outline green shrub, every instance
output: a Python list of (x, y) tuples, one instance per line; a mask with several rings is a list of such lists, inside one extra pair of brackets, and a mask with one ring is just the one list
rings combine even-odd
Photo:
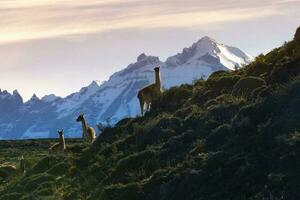
[(191, 97), (192, 93), (192, 86), (190, 85), (182, 85), (178, 87), (174, 87), (164, 92), (162, 96), (152, 103), (151, 113), (160, 113), (164, 111), (169, 111), (167, 112), (173, 111), (177, 109), (185, 103), (187, 99)]
[(204, 105), (204, 107), (208, 108), (208, 107), (216, 105), (220, 104), (219, 103), (216, 99), (214, 99), (207, 101)]
[(190, 105), (183, 106), (183, 107), (177, 110), (174, 114), (174, 116), (178, 117), (179, 119), (183, 119), (187, 116), (192, 113), (199, 112), (200, 108), (200, 107), (194, 104), (190, 104)]
[(164, 187), (161, 187), (160, 194), (160, 198), (163, 194), (163, 199), (182, 200), (184, 199), (189, 200), (194, 200), (199, 199), (195, 197), (201, 196), (201, 191), (205, 187), (204, 180), (205, 175), (203, 171), (201, 170), (186, 169), (182, 172), (178, 172), (180, 173), (173, 175), (172, 180), (171, 180), (164, 185)]
[[(286, 83), (290, 81), (294, 78), (300, 75), (300, 66), (299, 57), (297, 60), (293, 61), (288, 61), (290, 60), (284, 61), (288, 63), (282, 63), (275, 65), (275, 66), (272, 70), (268, 79), (268, 82), (273, 83), (279, 84)], [(299, 48), (300, 50), (300, 47)]]
[(46, 172), (52, 175), (58, 176), (63, 175), (67, 173), (70, 167), (70, 163), (69, 165), (68, 161), (65, 160), (65, 161), (59, 163), (55, 165)]
[(24, 191), (29, 192), (31, 192), (35, 190), (43, 183), (51, 181), (51, 182), (55, 182), (55, 177), (51, 175), (44, 173), (40, 173), (42, 174), (36, 174), (28, 177), (23, 181), (22, 185), (24, 185)]
[(10, 193), (4, 194), (0, 196), (0, 200), (17, 200), (21, 199), (22, 195), (22, 194), (14, 192)]
[(225, 93), (231, 91), (234, 85), (239, 81), (241, 77), (239, 75), (235, 75), (231, 76), (227, 75), (228, 76), (222, 76), (220, 77), (207, 80), (207, 86), (212, 89), (219, 92), (220, 93)]
[[(255, 61), (251, 63), (245, 68), (247, 77), (248, 76), (263, 76), (267, 73), (269, 73), (273, 66), (266, 62), (266, 57), (262, 54), (257, 57), (256, 57)], [(276, 51), (274, 49), (274, 53), (271, 55), (274, 55), (275, 59), (277, 57)], [(274, 59), (273, 59), (274, 62), (276, 60)]]
[(238, 81), (234, 86), (232, 91), (232, 95), (237, 96), (242, 96), (249, 97), (254, 90), (258, 88), (266, 85), (266, 83), (263, 79), (256, 77), (245, 77)]
[(208, 108), (208, 116), (212, 119), (220, 123), (226, 122), (232, 118), (240, 108), (242, 106), (239, 104), (216, 104), (218, 105), (213, 105), (209, 107)]
[[(151, 174), (154, 170), (158, 168), (158, 164), (156, 157), (156, 152), (154, 151), (146, 150), (141, 152), (130, 155), (120, 160), (119, 161), (116, 166), (114, 171), (113, 171), (111, 176), (115, 183), (126, 183), (133, 180), (141, 178), (145, 178)], [(139, 171), (141, 173), (136, 173)]]
[(222, 70), (214, 72), (208, 77), (208, 78), (206, 83), (212, 81), (210, 80), (220, 79), (218, 78), (223, 77), (227, 75), (230, 75), (230, 72)]
[(256, 100), (254, 99), (260, 98), (264, 98), (270, 96), (271, 94), (269, 87), (265, 86), (264, 86), (257, 88), (251, 92), (251, 99)]
[(164, 163), (169, 160), (177, 160), (182, 159), (182, 156), (189, 150), (191, 143), (195, 141), (197, 136), (194, 131), (190, 130), (185, 132), (180, 135), (171, 137), (162, 147), (163, 150), (159, 156), (159, 160), (163, 161)]
[(218, 96), (219, 94), (219, 92), (214, 90), (206, 89), (208, 88), (204, 89), (203, 88), (195, 91), (194, 91), (191, 101), (191, 103), (194, 103), (200, 107), (204, 106), (202, 105), (204, 104), (208, 101)]
[(119, 200), (121, 199), (140, 200), (145, 198), (145, 195), (144, 195), (140, 186), (138, 183), (132, 183), (124, 185), (122, 184), (111, 185), (107, 187), (105, 187), (103, 192), (101, 196), (100, 195), (100, 199), (109, 200)]
[(240, 105), (240, 106), (244, 104), (245, 102), (243, 97), (237, 97), (233, 96), (230, 94), (223, 94), (219, 96), (218, 96), (214, 99), (207, 101), (204, 106), (205, 108), (206, 106), (207, 110), (213, 110), (218, 107), (227, 107), (231, 105)]
[(41, 173), (46, 171), (50, 169), (54, 166), (59, 162), (61, 161), (61, 158), (57, 156), (53, 155), (54, 156), (49, 156), (45, 157), (38, 162), (28, 173), (31, 174)]
[(82, 144), (75, 144), (71, 145), (68, 145), (67, 148), (66, 152), (68, 152), (72, 153), (77, 154), (81, 153), (84, 148), (86, 148), (86, 146)]
[(172, 129), (159, 129), (154, 128), (152, 131), (143, 133), (136, 134), (135, 140), (136, 142), (137, 147), (139, 150), (143, 150), (147, 148), (147, 146), (150, 146), (154, 144), (160, 144), (160, 143), (165, 141), (169, 138), (175, 135), (176, 135), (176, 131), (175, 131)]
[(17, 174), (17, 170), (15, 166), (10, 164), (3, 164), (5, 165), (0, 165), (0, 178), (4, 179), (8, 179)]
[[(75, 190), (74, 192), (74, 187), (72, 191), (68, 191), (64, 194), (63, 199), (66, 200), (84, 200), (87, 198), (83, 198), (80, 194), (79, 191)], [(92, 197), (91, 200), (93, 199)], [(98, 196), (97, 197), (98, 199)]]
[(233, 129), (231, 125), (227, 124), (223, 124), (212, 131), (212, 133), (208, 136), (207, 141), (207, 145), (208, 145), (210, 149), (215, 149), (213, 150), (219, 149), (222, 145), (227, 143), (228, 141), (228, 140), (233, 133)]
[(205, 111), (201, 109), (195, 109), (186, 116), (183, 121), (183, 129), (186, 130), (188, 129), (199, 130), (199, 131), (203, 129), (203, 125), (205, 122), (205, 120), (204, 115)]
[(37, 196), (53, 196), (54, 193), (56, 189), (56, 185), (54, 181), (48, 181), (44, 182), (38, 186), (38, 188), (34, 191), (34, 195)]

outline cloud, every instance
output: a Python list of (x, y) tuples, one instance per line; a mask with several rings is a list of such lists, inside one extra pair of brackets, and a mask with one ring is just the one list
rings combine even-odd
[(95, 33), (98, 32), (105, 32), (118, 29), (126, 29), (130, 28), (141, 29), (168, 27), (181, 27), (190, 28), (201, 27), (206, 28), (215, 26), (221, 23), (227, 23), (237, 21), (253, 20), (259, 18), (277, 15), (286, 14), (289, 9), (282, 8), (282, 4), (296, 3), (294, 0), (280, 0), (274, 1), (268, 0), (263, 2), (259, 1), (245, 1), (229, 0), (222, 4), (220, 0), (213, 0), (210, 2), (199, 0), (188, 0), (184, 1), (174, 0), (125, 0), (92, 0), (86, 1), (64, 0), (30, 0), (26, 1), (20, 0), (2, 0), (0, 4), (0, 43), (14, 42), (18, 41), (36, 39), (62, 37), (70, 35)]

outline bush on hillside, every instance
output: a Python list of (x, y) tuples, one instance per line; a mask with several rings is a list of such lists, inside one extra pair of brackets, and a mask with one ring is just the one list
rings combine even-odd
[(154, 151), (146, 150), (141, 152), (130, 155), (120, 160), (117, 164), (114, 170), (111, 175), (111, 179), (112, 179), (114, 183), (127, 183), (135, 180), (138, 178), (146, 178), (158, 168), (158, 162), (156, 158), (156, 152)]
[(100, 197), (100, 199), (107, 200), (118, 200), (122, 199), (139, 200), (144, 199), (144, 195), (142, 192), (141, 186), (137, 183), (132, 183), (128, 184), (117, 184), (109, 186), (104, 188), (104, 190)]
[(219, 94), (219, 92), (205, 88), (203, 88), (195, 90), (193, 94), (191, 99), (191, 103), (193, 103), (197, 105), (202, 108), (205, 103), (210, 100), (218, 96)]
[(0, 200), (16, 200), (21, 199), (22, 195), (21, 193), (11, 192), (13, 193), (10, 193), (4, 194), (0, 196)]
[(258, 88), (257, 88), (251, 92), (251, 99), (255, 100), (256, 99), (263, 98), (267, 97), (271, 95), (271, 91), (269, 87), (267, 86), (262, 86)]
[(30, 174), (34, 174), (44, 172), (50, 169), (54, 166), (61, 161), (62, 157), (54, 156), (55, 155), (51, 156), (53, 155), (45, 157), (38, 162), (28, 173)]
[(10, 178), (17, 174), (17, 170), (15, 166), (10, 164), (3, 164), (5, 165), (0, 165), (0, 182), (2, 178), (3, 179), (5, 180)]
[(230, 91), (231, 91), (232, 87), (239, 81), (241, 77), (238, 75), (229, 76), (227, 75), (228, 76), (223, 76), (215, 78), (211, 78), (206, 82), (208, 87), (213, 90), (218, 91), (220, 93), (226, 93)]
[(164, 92), (162, 96), (152, 103), (151, 113), (153, 113), (157, 114), (165, 111), (167, 112), (174, 111), (180, 107), (185, 103), (187, 99), (191, 97), (192, 93), (192, 86), (190, 85), (182, 85), (178, 87), (174, 87)]
[(219, 123), (227, 122), (229, 120), (233, 117), (234, 117), (237, 111), (242, 107), (243, 103), (237, 102), (232, 102), (234, 103), (222, 104), (218, 104), (208, 107), (208, 116), (212, 119)]
[[(300, 61), (298, 60), (295, 61), (289, 62), (283, 64), (279, 64), (277, 65), (273, 68), (269, 78), (268, 77), (268, 82), (273, 83), (279, 83), (281, 84), (290, 81), (297, 76), (300, 75)], [(300, 54), (300, 51), (299, 52)]]
[(170, 137), (176, 134), (176, 133), (178, 129), (181, 125), (181, 121), (179, 118), (170, 116), (168, 115), (161, 115), (159, 116), (153, 120), (149, 120), (148, 123), (144, 124), (143, 126), (139, 126), (137, 125), (135, 129), (134, 143), (137, 147), (139, 150), (143, 150), (148, 146), (165, 141)]
[(249, 97), (254, 90), (258, 88), (266, 85), (266, 83), (263, 79), (256, 77), (255, 77), (249, 76), (251, 77), (247, 77), (243, 78), (236, 83), (233, 88), (232, 93), (233, 96), (240, 96)]
[(219, 96), (218, 96), (215, 98), (206, 102), (204, 105), (208, 110), (212, 110), (213, 105), (214, 106), (216, 107), (221, 106), (225, 106), (225, 107), (229, 105), (241, 105), (245, 104), (245, 99), (242, 97), (236, 97), (230, 94), (223, 94)]
[(173, 160), (173, 161), (182, 159), (182, 155), (183, 157), (190, 147), (190, 144), (195, 140), (197, 136), (193, 130), (188, 130), (180, 135), (171, 137), (162, 147), (162, 150), (159, 156), (159, 160), (162, 162)]
[[(268, 71), (269, 73), (273, 66), (266, 62), (265, 57), (263, 54), (260, 55), (256, 57), (254, 62), (250, 63), (245, 70), (246, 70), (246, 75), (249, 76), (263, 76), (261, 77), (267, 76), (268, 73)], [(276, 59), (277, 55), (276, 52), (275, 54), (274, 52), (274, 56)], [(273, 59), (271, 60), (275, 61), (275, 59)]]
[(231, 75), (232, 74), (228, 71), (220, 70), (215, 72), (214, 72), (209, 76), (207, 80), (208, 82), (213, 79), (218, 79), (227, 75)]
[(24, 191), (29, 193), (34, 191), (42, 184), (46, 182), (54, 182), (55, 184), (55, 176), (50, 175), (46, 173), (39, 173), (28, 177), (22, 181), (22, 185), (24, 186)]
[(62, 162), (61, 162), (55, 165), (47, 171), (49, 174), (57, 176), (61, 176), (67, 173), (70, 167), (71, 167), (70, 163), (67, 162), (69, 161), (64, 161)]
[(212, 133), (208, 136), (207, 141), (206, 145), (211, 149), (217, 150), (215, 149), (220, 149), (220, 147), (228, 142), (228, 138), (232, 135), (233, 130), (231, 125), (229, 124), (225, 124), (221, 125), (212, 131)]

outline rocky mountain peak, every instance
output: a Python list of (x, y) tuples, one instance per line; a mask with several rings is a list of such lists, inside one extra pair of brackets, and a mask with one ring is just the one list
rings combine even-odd
[(2, 90), (4, 91), (0, 91), (0, 96), (2, 100), (5, 99), (16, 102), (17, 105), (18, 103), (18, 105), (23, 103), (23, 100), (21, 96), (18, 92), (17, 90), (14, 90), (12, 94), (7, 91), (8, 90)]
[(17, 101), (19, 101), (20, 104), (23, 104), (23, 99), (21, 95), (19, 94), (18, 90), (14, 90), (13, 93), (12, 97), (13, 96)]
[(34, 94), (33, 95), (30, 99), (29, 101), (36, 101), (41, 100), (36, 96), (38, 95)]
[(19, 95), (20, 95), (18, 91), (19, 90), (14, 90), (13, 93), (14, 96)]
[(4, 95), (8, 95), (10, 93), (6, 90), (1, 91), (3, 92), (0, 91), (0, 93)]
[(89, 93), (97, 91), (100, 87), (97, 81), (92, 81), (88, 86), (81, 89), (80, 92), (82, 94), (84, 94), (88, 92)]
[(98, 81), (93, 80), (92, 83), (87, 87), (99, 87), (99, 85)]
[(146, 59), (147, 57), (145, 53), (143, 53), (137, 57), (137, 62), (141, 61)]
[(214, 52), (218, 52), (219, 51), (217, 47), (217, 42), (213, 39), (207, 36), (205, 36), (199, 40), (191, 46), (187, 48), (184, 48), (182, 52), (177, 54), (177, 55), (170, 57), (167, 59), (166, 64), (169, 66), (176, 66), (181, 65), (192, 59), (194, 56), (200, 57), (208, 53)]
[(59, 97), (53, 94), (49, 94), (51, 95), (46, 95), (40, 99), (43, 101), (46, 102), (52, 102), (59, 98)]
[(159, 65), (161, 62), (158, 57), (154, 56), (148, 56), (144, 53), (143, 53), (137, 57), (137, 62), (131, 64), (123, 70), (115, 74), (115, 75), (119, 76), (123, 76), (130, 73), (135, 72), (136, 72), (141, 69), (143, 69), (147, 66)]

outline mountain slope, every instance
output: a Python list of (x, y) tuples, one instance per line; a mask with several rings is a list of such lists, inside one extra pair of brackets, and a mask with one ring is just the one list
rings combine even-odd
[(153, 68), (157, 66), (161, 66), (161, 73), (164, 90), (182, 84), (190, 84), (195, 80), (199, 78), (207, 78), (212, 72), (220, 70), (232, 70), (237, 69), (251, 62), (252, 58), (238, 49), (221, 44), (208, 37), (204, 37), (190, 47), (185, 49), (180, 53), (174, 56), (170, 57), (164, 62), (160, 61), (158, 57), (150, 56), (142, 54), (138, 57), (136, 62), (131, 64), (124, 69), (112, 75), (109, 80), (100, 85), (96, 82), (93, 82), (88, 86), (75, 93), (63, 98), (53, 96), (47, 96), (39, 99), (34, 96), (30, 101), (26, 102), (19, 108), (15, 108), (17, 113), (6, 118), (0, 117), (0, 126), (2, 130), (0, 137), (5, 138), (39, 138), (56, 137), (56, 130), (64, 127), (67, 137), (80, 137), (80, 125), (73, 120), (81, 113), (85, 113), (89, 124), (96, 128), (96, 124), (101, 123), (115, 123), (124, 117), (135, 116), (140, 113), (138, 100), (136, 97), (137, 91), (144, 86), (153, 82), (154, 78)]

